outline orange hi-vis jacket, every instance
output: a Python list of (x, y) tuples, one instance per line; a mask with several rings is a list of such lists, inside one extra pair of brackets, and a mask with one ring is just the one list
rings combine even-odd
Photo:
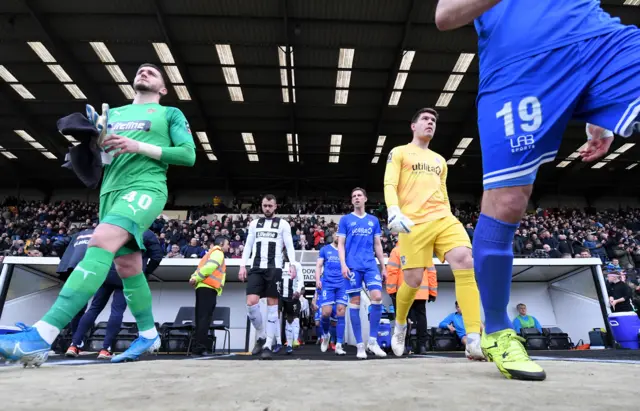
[(196, 279), (197, 283), (196, 288), (207, 286), (218, 291), (218, 295), (221, 294), (226, 278), (226, 265), (223, 251), (218, 245), (210, 249), (207, 253), (200, 261), (196, 270), (193, 275)]
[[(399, 247), (396, 246), (392, 251), (386, 266), (387, 273), (386, 286), (386, 290), (389, 295), (396, 293), (403, 281), (403, 273), (401, 266)], [(430, 295), (436, 297), (437, 295), (437, 275), (435, 267), (429, 267), (425, 269), (419, 290), (416, 296), (416, 300), (428, 300)]]

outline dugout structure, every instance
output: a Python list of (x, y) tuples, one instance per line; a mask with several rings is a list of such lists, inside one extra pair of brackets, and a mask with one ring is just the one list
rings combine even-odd
[[(604, 328), (611, 335), (607, 319), (609, 312), (607, 292), (599, 258), (583, 259), (515, 259), (514, 264), (512, 290), (509, 312), (511, 319), (517, 315), (515, 307), (518, 303), (527, 304), (529, 314), (538, 318), (543, 327), (557, 326), (567, 333), (575, 343), (581, 339), (588, 342), (588, 332), (594, 328)], [(30, 324), (38, 320), (50, 308), (63, 284), (56, 272), (59, 257), (5, 257), (0, 276), (0, 324), (5, 326), (20, 322)], [(164, 259), (150, 280), (155, 320), (160, 323), (173, 322), (180, 306), (195, 306), (195, 294), (187, 281), (197, 265), (199, 259)], [(218, 306), (231, 307), (231, 349), (241, 351), (248, 349), (253, 345), (254, 331), (246, 317), (245, 284), (238, 281), (239, 259), (228, 259), (227, 264), (227, 285), (218, 300)], [(439, 283), (438, 300), (427, 305), (428, 327), (434, 327), (447, 315), (454, 310), (455, 286), (452, 272), (448, 264), (435, 260)], [(315, 263), (318, 255), (318, 251), (296, 251), (296, 259), (302, 263), (307, 296), (310, 300), (315, 290)], [(369, 300), (363, 292), (361, 311), (364, 336), (368, 335), (367, 309)], [(96, 321), (107, 321), (110, 312), (109, 304)], [(347, 323), (346, 343), (353, 343), (353, 337)], [(134, 321), (128, 309), (123, 321)], [(384, 303), (388, 306), (391, 300), (385, 294)]]

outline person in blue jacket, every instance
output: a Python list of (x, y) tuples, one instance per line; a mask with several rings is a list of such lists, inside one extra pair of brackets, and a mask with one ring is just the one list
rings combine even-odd
[(444, 319), (439, 323), (439, 328), (443, 329), (447, 329), (458, 336), (462, 342), (462, 343), (466, 345), (466, 330), (464, 325), (462, 313), (457, 301), (455, 303), (456, 312), (451, 313)]

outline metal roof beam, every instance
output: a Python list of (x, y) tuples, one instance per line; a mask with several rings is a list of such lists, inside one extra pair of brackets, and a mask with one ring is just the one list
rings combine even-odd
[[(396, 51), (396, 55), (392, 64), (389, 68), (385, 90), (378, 112), (376, 128), (376, 134), (372, 136), (370, 144), (367, 144), (367, 150), (370, 154), (371, 158), (373, 158), (378, 136), (381, 132), (385, 110), (388, 104), (395, 82), (396, 77), (399, 71), (401, 62), (403, 57), (403, 52), (407, 43), (412, 24), (412, 18), (416, 10), (417, 5), (416, 0), (412, 0), (408, 8), (401, 41)], [(362, 176), (364, 180), (368, 182), (368, 177), (371, 176), (370, 164), (362, 167)]]
[[(296, 143), (297, 126), (293, 86), (293, 65), (292, 44), (289, 25), (289, 0), (283, 0), (282, 4), (283, 8), (283, 23), (285, 35), (285, 44), (286, 48), (285, 52), (286, 58), (287, 84), (288, 84), (287, 91), (289, 100), (290, 114), (290, 119), (294, 162), (296, 165), (296, 169), (299, 169), (299, 163), (295, 160), (299, 158), (298, 147)], [(296, 171), (296, 180), (299, 173)]]
[(184, 57), (180, 47), (174, 47), (173, 37), (169, 30), (160, 0), (154, 0), (153, 4), (155, 8), (157, 22), (161, 30), (164, 41), (169, 47), (174, 57), (175, 62), (181, 74), (198, 112), (206, 126), (210, 144), (221, 167), (224, 178), (227, 180), (231, 177), (231, 165), (228, 164), (224, 155), (214, 135), (215, 126), (212, 121), (203, 108), (204, 104), (197, 92), (196, 87), (189, 73), (188, 68), (184, 63)]

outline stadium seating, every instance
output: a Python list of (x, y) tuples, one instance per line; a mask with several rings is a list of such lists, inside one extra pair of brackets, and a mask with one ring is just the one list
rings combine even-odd
[(547, 337), (548, 341), (548, 348), (551, 350), (565, 350), (569, 349), (573, 347), (571, 340), (567, 333), (564, 333), (560, 328), (556, 327), (550, 328), (543, 328), (543, 334)]
[(520, 334), (525, 340), (525, 347), (529, 350), (548, 350), (548, 338), (545, 336), (535, 328), (522, 328)]
[(215, 352), (216, 344), (215, 331), (222, 331), (224, 334), (223, 347), (222, 345), (223, 353), (226, 346), (228, 348), (227, 352), (230, 353), (231, 349), (230, 316), (231, 311), (230, 307), (216, 307), (213, 314), (212, 325), (210, 328), (210, 330), (213, 335), (213, 339), (212, 352)]
[(454, 351), (460, 349), (460, 341), (458, 337), (448, 329), (444, 329), (437, 327), (431, 329), (433, 337), (433, 347), (434, 351)]
[[(86, 342), (87, 350), (92, 351), (96, 351), (96, 352), (100, 351), (103, 347), (104, 339), (106, 335), (107, 322), (100, 322), (96, 324)], [(114, 347), (111, 348), (114, 349)]]
[(165, 348), (167, 353), (174, 353), (176, 352), (189, 354), (191, 347), (193, 338), (195, 319), (195, 307), (180, 307), (173, 323), (166, 326), (165, 333), (161, 338), (165, 338), (166, 342)]

